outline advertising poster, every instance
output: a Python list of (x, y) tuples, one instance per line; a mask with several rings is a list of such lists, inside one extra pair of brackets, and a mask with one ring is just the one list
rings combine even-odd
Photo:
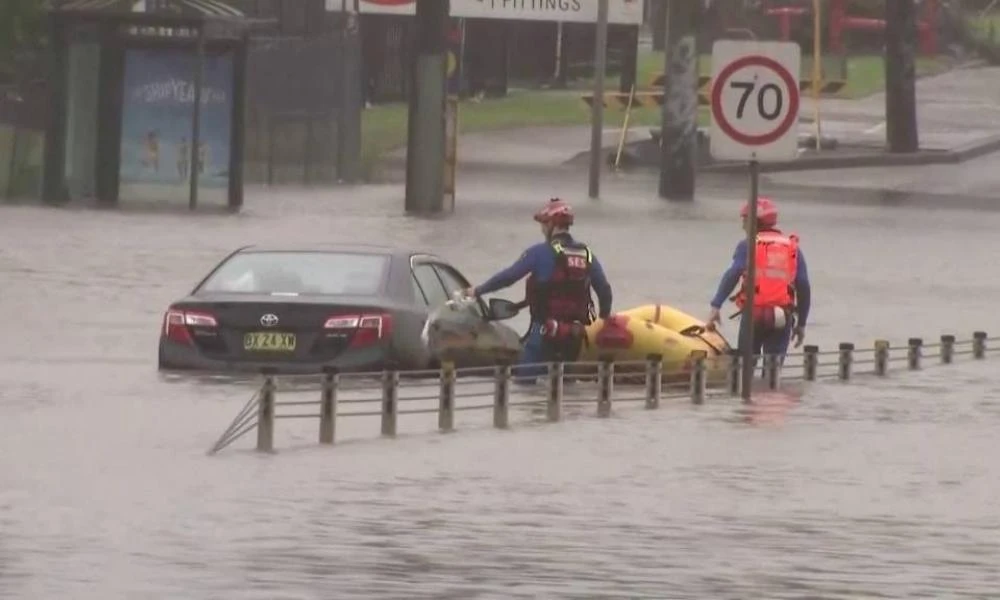
[(232, 61), (230, 56), (204, 56), (199, 148), (191, 148), (194, 110), (196, 53), (184, 51), (130, 49), (126, 51), (119, 196), (124, 200), (187, 203), (190, 196), (191, 152), (196, 151), (200, 202), (225, 205), (228, 199), (232, 102)]

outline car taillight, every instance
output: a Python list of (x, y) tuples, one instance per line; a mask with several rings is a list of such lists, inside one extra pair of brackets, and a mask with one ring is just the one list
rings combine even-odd
[(392, 320), (390, 314), (363, 314), (359, 315), (338, 315), (328, 318), (324, 324), (324, 329), (328, 331), (335, 331), (345, 333), (354, 332), (351, 342), (351, 347), (367, 346), (387, 338), (391, 335)]
[(193, 340), (188, 327), (199, 327), (212, 328), (217, 327), (217, 319), (209, 313), (198, 311), (188, 311), (170, 308), (166, 313), (164, 319), (164, 336), (173, 341), (184, 344), (192, 344)]

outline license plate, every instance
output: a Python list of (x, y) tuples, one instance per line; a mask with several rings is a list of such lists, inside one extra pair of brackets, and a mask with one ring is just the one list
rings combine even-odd
[(296, 348), (296, 334), (269, 332), (251, 332), (244, 335), (244, 349), (248, 351), (283, 352), (294, 352)]

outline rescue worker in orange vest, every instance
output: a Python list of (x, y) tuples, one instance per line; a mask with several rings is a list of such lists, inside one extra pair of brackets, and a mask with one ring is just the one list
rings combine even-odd
[[(758, 234), (754, 250), (756, 258), (756, 284), (753, 310), (754, 330), (752, 345), (754, 354), (778, 354), (783, 359), (793, 336), (796, 348), (802, 345), (810, 309), (811, 290), (805, 258), (796, 235), (784, 233), (777, 229), (778, 211), (774, 202), (768, 197), (758, 197), (757, 206)], [(745, 298), (743, 288), (746, 284), (747, 243), (744, 238), (736, 245), (731, 266), (722, 277), (717, 292), (712, 300), (708, 328), (713, 330), (720, 321), (720, 308), (738, 282), (742, 284), (739, 292), (730, 298), (742, 310)], [(744, 231), (748, 228), (749, 202), (740, 209)], [(743, 324), (741, 320), (739, 341), (743, 340)]]

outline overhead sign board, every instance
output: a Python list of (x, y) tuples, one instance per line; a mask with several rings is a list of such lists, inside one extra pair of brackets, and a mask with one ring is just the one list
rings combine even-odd
[(798, 153), (798, 125), (800, 101), (799, 75), (801, 58), (799, 45), (793, 42), (717, 40), (713, 47), (711, 97), (712, 126), (710, 137), (711, 156), (721, 160), (758, 161), (781, 161), (795, 159)]
[[(458, 18), (528, 20), (537, 21), (597, 23), (598, 0), (450, 0), (450, 17)], [(643, 21), (644, 0), (609, 0), (609, 24), (641, 25)], [(415, 15), (416, 0), (357, 0), (358, 12), (364, 14)], [(332, 12), (354, 9), (355, 0), (326, 0), (326, 10)]]

